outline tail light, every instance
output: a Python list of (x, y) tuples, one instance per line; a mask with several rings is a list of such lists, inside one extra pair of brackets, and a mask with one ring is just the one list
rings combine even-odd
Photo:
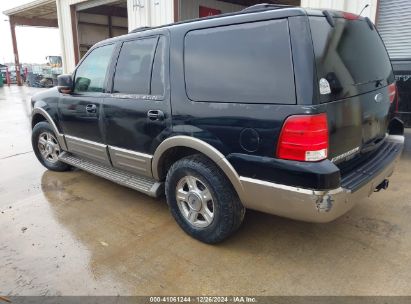
[(324, 112), (320, 114), (310, 115), (295, 115), (287, 118), (282, 128), (279, 138), (277, 149), (277, 157), (281, 159), (304, 161), (319, 161), (327, 158), (328, 150), (328, 129), (327, 116)]
[(395, 99), (397, 90), (396, 85), (397, 84), (393, 83), (389, 85), (388, 88), (389, 100), (391, 104)]

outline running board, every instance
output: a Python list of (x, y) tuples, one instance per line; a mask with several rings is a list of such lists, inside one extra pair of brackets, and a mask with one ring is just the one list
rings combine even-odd
[(84, 158), (67, 152), (64, 152), (59, 155), (59, 160), (63, 162), (78, 168), (114, 182), (121, 185), (131, 188), (146, 194), (152, 197), (160, 197), (164, 192), (164, 183), (158, 182), (152, 178), (136, 175), (123, 170), (118, 169), (102, 164)]

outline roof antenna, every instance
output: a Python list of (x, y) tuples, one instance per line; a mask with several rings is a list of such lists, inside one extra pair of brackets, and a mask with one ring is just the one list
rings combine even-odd
[(369, 7), (369, 4), (366, 4), (361, 11), (359, 15), (361, 16), (364, 10), (368, 7)]

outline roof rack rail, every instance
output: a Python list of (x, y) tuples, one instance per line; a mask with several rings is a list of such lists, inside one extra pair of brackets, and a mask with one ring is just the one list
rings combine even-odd
[(151, 27), (145, 26), (141, 27), (139, 27), (134, 29), (131, 31), (129, 32), (131, 33), (135, 33), (145, 31), (151, 29)]
[(292, 5), (273, 4), (265, 3), (260, 3), (262, 4), (258, 4), (250, 6), (240, 11), (243, 12), (255, 12), (269, 10), (275, 9), (279, 9), (291, 7), (295, 7)]

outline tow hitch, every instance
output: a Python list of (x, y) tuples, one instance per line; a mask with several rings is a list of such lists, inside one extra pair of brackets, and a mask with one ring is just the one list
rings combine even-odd
[(389, 180), (387, 179), (385, 179), (375, 188), (374, 192), (378, 192), (383, 189), (383, 190), (387, 189), (389, 185)]

